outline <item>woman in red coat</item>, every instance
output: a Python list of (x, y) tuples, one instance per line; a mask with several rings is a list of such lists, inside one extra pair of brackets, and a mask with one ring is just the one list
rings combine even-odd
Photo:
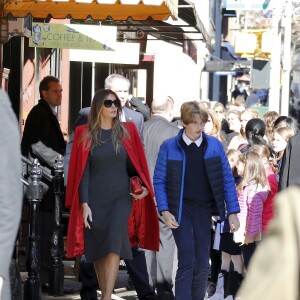
[[(159, 249), (159, 235), (158, 218), (153, 197), (153, 191), (142, 143), (135, 126), (132, 122), (120, 123), (121, 102), (113, 91), (106, 89), (96, 91), (91, 107), (88, 124), (76, 128), (70, 161), (66, 200), (66, 206), (71, 208), (67, 244), (67, 257), (73, 257), (85, 253), (87, 262), (93, 262), (101, 292), (101, 300), (110, 300), (117, 275), (120, 257), (124, 259), (131, 259), (131, 246), (138, 245), (143, 248), (156, 251)], [(143, 181), (143, 192), (139, 195), (130, 194), (129, 178), (136, 175)]]

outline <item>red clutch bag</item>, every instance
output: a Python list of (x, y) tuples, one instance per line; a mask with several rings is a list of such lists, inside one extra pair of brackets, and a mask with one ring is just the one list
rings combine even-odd
[(135, 177), (131, 177), (130, 182), (130, 189), (132, 194), (138, 195), (142, 193), (143, 191), (142, 182), (138, 176), (133, 176)]

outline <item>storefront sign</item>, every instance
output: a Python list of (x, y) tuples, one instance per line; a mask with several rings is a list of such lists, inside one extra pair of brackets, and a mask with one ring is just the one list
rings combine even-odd
[(30, 38), (29, 45), (30, 47), (49, 48), (78, 49), (97, 50), (114, 51), (114, 46), (116, 42), (117, 27), (113, 26), (84, 25), (66, 24), (39, 23), (32, 22), (32, 34)]
[(76, 61), (95, 62), (108, 63), (131, 64), (139, 64), (140, 47), (140, 43), (133, 43), (117, 42), (114, 47), (114, 51), (104, 51), (86, 50), (82, 50), (72, 49), (69, 53), (70, 61)]

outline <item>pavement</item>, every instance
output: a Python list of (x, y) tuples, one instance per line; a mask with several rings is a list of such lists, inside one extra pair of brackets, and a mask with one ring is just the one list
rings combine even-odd
[[(114, 291), (112, 298), (114, 300), (137, 300), (136, 292), (133, 290), (129, 292), (126, 288), (128, 275), (126, 270), (119, 270)], [(68, 288), (74, 288), (74, 294), (66, 295), (57, 297), (51, 296), (45, 293), (42, 294), (42, 300), (81, 300), (79, 293), (81, 287), (81, 283), (76, 280), (74, 276), (66, 276), (64, 282), (64, 286)], [(208, 299), (211, 300), (224, 300), (223, 295), (222, 297), (223, 285), (222, 278), (219, 277), (217, 288), (215, 295)], [(26, 279), (27, 273), (20, 273), (23, 281)], [(225, 300), (233, 300), (232, 296), (228, 296)], [(98, 292), (99, 298), (100, 300), (100, 292)]]

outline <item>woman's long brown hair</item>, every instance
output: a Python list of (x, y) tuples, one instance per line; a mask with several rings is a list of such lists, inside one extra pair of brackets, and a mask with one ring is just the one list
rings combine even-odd
[[(95, 146), (100, 145), (106, 142), (106, 141), (101, 140), (101, 130), (102, 132), (101, 123), (101, 111), (105, 101), (109, 95), (113, 95), (117, 99), (119, 99), (116, 93), (109, 89), (98, 89), (94, 95), (90, 111), (88, 118), (88, 129), (86, 133), (82, 138), (83, 143), (84, 141), (86, 149), (90, 148), (92, 151)], [(120, 114), (123, 109), (119, 106), (117, 115), (112, 122), (112, 140), (114, 148), (117, 153), (120, 149), (123, 139), (129, 136), (129, 134), (126, 128), (120, 120)]]

